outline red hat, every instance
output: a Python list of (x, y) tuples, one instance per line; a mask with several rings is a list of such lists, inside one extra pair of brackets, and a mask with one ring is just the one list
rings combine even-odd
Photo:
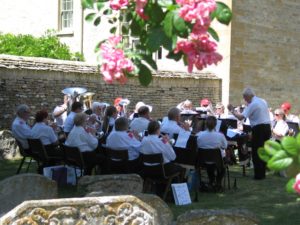
[(207, 98), (205, 98), (201, 100), (200, 103), (201, 106), (207, 106), (211, 103), (210, 102)]
[(289, 102), (285, 102), (281, 105), (281, 109), (285, 110), (283, 111), (287, 111), (291, 110), (291, 104)]
[(122, 98), (120, 97), (119, 97), (115, 99), (114, 102), (114, 106), (119, 105), (120, 101), (121, 103)]

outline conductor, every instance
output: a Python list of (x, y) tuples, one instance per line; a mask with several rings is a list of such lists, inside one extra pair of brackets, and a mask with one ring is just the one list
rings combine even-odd
[(254, 179), (258, 180), (265, 179), (266, 163), (260, 159), (257, 152), (259, 147), (263, 146), (265, 141), (271, 137), (271, 130), (270, 119), (267, 102), (263, 99), (256, 96), (254, 92), (251, 88), (248, 87), (243, 90), (243, 97), (248, 105), (242, 113), (236, 112), (231, 104), (228, 105), (228, 109), (237, 119), (242, 120), (246, 118), (249, 118), (252, 131), (252, 156), (254, 167)]

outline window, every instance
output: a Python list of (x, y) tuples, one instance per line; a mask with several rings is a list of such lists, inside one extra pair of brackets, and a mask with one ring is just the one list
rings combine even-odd
[(62, 30), (72, 28), (73, 24), (73, 0), (61, 0), (60, 3), (61, 1), (60, 10), (61, 8), (60, 17), (60, 30)]

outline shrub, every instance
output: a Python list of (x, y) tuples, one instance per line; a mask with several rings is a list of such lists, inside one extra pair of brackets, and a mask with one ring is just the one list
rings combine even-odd
[(16, 55), (20, 56), (41, 57), (57, 59), (68, 60), (73, 60), (84, 61), (84, 57), (80, 52), (72, 53), (67, 45), (60, 42), (58, 38), (52, 32), (48, 32), (41, 37), (35, 37), (31, 35), (26, 35), (18, 34), (20, 35), (6, 34), (0, 34), (0, 54)]

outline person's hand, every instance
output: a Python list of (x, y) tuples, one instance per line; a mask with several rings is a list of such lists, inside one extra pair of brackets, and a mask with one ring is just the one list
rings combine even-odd
[(161, 138), (162, 142), (165, 144), (169, 142), (169, 138), (168, 135), (163, 135)]

